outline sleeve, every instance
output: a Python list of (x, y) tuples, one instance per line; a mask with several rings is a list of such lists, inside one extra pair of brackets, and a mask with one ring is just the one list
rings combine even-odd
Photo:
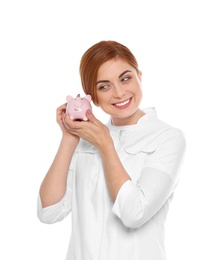
[(69, 169), (68, 173), (67, 182), (66, 192), (63, 198), (57, 203), (44, 208), (42, 206), (41, 197), (40, 199), (40, 194), (38, 194), (37, 205), (37, 215), (40, 221), (47, 224), (52, 224), (61, 221), (71, 212), (72, 198), (72, 186), (73, 166), (73, 158), (72, 160)]
[(120, 189), (111, 211), (120, 218), (125, 226), (132, 228), (138, 228), (151, 219), (165, 203), (174, 191), (174, 190), (179, 178), (179, 171), (185, 151), (186, 143), (183, 134), (181, 133), (168, 138), (158, 146), (156, 150), (146, 162), (137, 183), (134, 183), (129, 180), (124, 183)]

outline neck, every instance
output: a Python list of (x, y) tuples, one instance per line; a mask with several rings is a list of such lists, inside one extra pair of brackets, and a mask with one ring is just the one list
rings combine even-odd
[(115, 126), (119, 126), (132, 125), (137, 124), (138, 120), (144, 115), (146, 114), (140, 109), (139, 108), (136, 112), (128, 117), (122, 118), (112, 117), (112, 124)]

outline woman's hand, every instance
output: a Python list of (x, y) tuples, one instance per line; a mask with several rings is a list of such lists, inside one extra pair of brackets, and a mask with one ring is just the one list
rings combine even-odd
[(90, 121), (80, 121), (82, 122), (72, 120), (66, 115), (65, 114), (64, 121), (65, 127), (67, 131), (71, 134), (83, 139), (87, 141), (96, 147), (101, 151), (105, 148), (107, 144), (112, 144), (113, 142), (109, 132), (109, 129), (102, 123), (92, 114), (91, 110), (88, 110), (86, 114), (86, 115), (89, 120)]
[(79, 141), (79, 137), (68, 131), (65, 125), (66, 124), (64, 120), (65, 120), (65, 117), (67, 117), (66, 112), (66, 107), (67, 103), (64, 104), (57, 108), (56, 113), (56, 120), (62, 131), (63, 135), (63, 137), (67, 137), (73, 139), (73, 138), (78, 141)]

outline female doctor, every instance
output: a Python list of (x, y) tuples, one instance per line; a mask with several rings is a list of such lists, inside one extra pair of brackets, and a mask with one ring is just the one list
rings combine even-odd
[(185, 149), (185, 141), (183, 133), (177, 128), (173, 127), (158, 119), (155, 108), (140, 109), (142, 91), (141, 86), (142, 74), (138, 67), (137, 60), (129, 49), (120, 43), (113, 41), (101, 41), (89, 48), (82, 57), (80, 64), (80, 73), (83, 90), (86, 94), (90, 94), (95, 105), (99, 106), (104, 112), (110, 115), (110, 121), (104, 126), (89, 109), (86, 113), (88, 121), (84, 122), (72, 121), (65, 112), (66, 104), (61, 105), (57, 110), (57, 121), (62, 131), (62, 136), (60, 145), (53, 161), (41, 185), (38, 200), (38, 218), (45, 223), (53, 223), (63, 220), (70, 212), (72, 216), (72, 231), (69, 245), (66, 260), (166, 260), (164, 241), (164, 226), (169, 206), (178, 182), (179, 172)]

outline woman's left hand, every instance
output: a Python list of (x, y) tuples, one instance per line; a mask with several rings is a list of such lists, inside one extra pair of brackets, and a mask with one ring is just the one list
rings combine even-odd
[(95, 117), (91, 111), (91, 110), (86, 111), (86, 115), (89, 121), (82, 121), (80, 122), (71, 120), (68, 115), (65, 115), (64, 122), (65, 122), (65, 126), (68, 132), (81, 138), (87, 141), (96, 147), (100, 150), (110, 142), (111, 143), (113, 142), (109, 132), (109, 129)]

